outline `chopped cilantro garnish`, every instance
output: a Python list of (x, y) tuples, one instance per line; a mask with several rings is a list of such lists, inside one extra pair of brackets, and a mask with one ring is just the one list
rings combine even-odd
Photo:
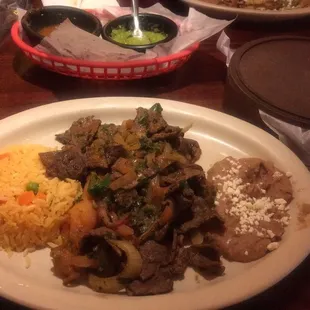
[(153, 142), (149, 139), (145, 137), (141, 137), (140, 140), (141, 149), (146, 151), (149, 152), (158, 152), (160, 149), (160, 145), (159, 143), (155, 143)]
[(160, 113), (164, 110), (163, 109), (159, 103), (155, 103), (150, 109), (150, 110), (155, 112)]
[(142, 172), (145, 168), (146, 170), (147, 166), (145, 162), (146, 161), (139, 161), (136, 166), (135, 168), (136, 172)]
[(88, 187), (88, 191), (91, 196), (96, 197), (101, 196), (109, 186), (111, 181), (110, 180), (110, 176), (111, 175), (107, 174), (103, 177), (98, 176), (97, 173), (93, 172), (92, 171), (90, 178), (89, 186)]
[(184, 189), (189, 187), (187, 180), (182, 180), (179, 182), (179, 186), (181, 190), (185, 190)]
[(143, 126), (147, 126), (148, 124), (148, 115), (146, 111), (138, 120), (138, 123)]

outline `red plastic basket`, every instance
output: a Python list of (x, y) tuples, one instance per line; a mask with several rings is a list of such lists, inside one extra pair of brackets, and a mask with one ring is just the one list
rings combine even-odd
[(99, 62), (78, 60), (70, 58), (61, 57), (45, 53), (37, 50), (24, 42), (20, 35), (20, 23), (17, 22), (12, 26), (11, 33), (12, 38), (15, 43), (25, 54), (29, 58), (35, 63), (46, 69), (65, 75), (89, 79), (104, 80), (126, 80), (139, 79), (158, 75), (172, 71), (182, 66), (190, 57), (192, 53), (198, 49), (199, 43), (193, 45), (187, 49), (178, 53), (168, 56), (145, 60), (122, 62)]

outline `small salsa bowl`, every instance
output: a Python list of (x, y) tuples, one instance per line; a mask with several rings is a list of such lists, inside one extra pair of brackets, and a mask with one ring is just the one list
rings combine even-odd
[(133, 45), (121, 43), (114, 40), (111, 36), (113, 29), (116, 29), (122, 26), (125, 30), (129, 30), (133, 31), (134, 27), (133, 19), (132, 15), (127, 15), (119, 17), (111, 21), (104, 26), (103, 31), (103, 37), (104, 39), (121, 47), (126, 48), (133, 49), (142, 52), (159, 44), (169, 42), (177, 36), (178, 32), (178, 26), (170, 19), (160, 15), (145, 13), (140, 13), (139, 16), (140, 27), (142, 31), (148, 31), (166, 33), (167, 37), (157, 42), (148, 44), (140, 45)]
[(84, 30), (97, 36), (100, 36), (102, 33), (102, 26), (100, 21), (97, 17), (90, 13), (86, 11), (79, 9), (71, 7), (63, 6), (50, 6), (39, 9), (30, 10), (24, 15), (21, 21), (22, 26), (28, 37), (30, 41), (33, 45), (39, 44), (44, 37), (38, 32), (45, 27), (57, 25), (68, 19), (76, 26)]

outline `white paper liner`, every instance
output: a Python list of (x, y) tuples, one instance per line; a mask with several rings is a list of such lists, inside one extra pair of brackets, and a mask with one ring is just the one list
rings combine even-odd
[[(194, 9), (190, 9), (188, 17), (184, 18), (173, 13), (158, 3), (146, 9), (141, 9), (141, 12), (147, 12), (165, 16), (175, 21), (179, 26), (179, 32), (176, 38), (169, 42), (155, 46), (154, 48), (150, 49), (144, 54), (133, 50), (122, 48), (103, 39), (90, 34), (73, 25), (70, 21), (63, 22), (49, 37), (45, 37), (36, 48), (42, 51), (60, 56), (83, 60), (98, 61), (126, 61), (142, 59), (150, 59), (174, 54), (183, 50), (194, 44), (204, 40), (219, 32), (229, 25), (232, 21), (213, 19), (199, 12)], [(92, 8), (103, 24), (114, 18), (131, 13), (131, 8), (114, 7)], [(83, 8), (84, 1), (89, 1), (87, 6), (99, 5), (93, 1), (89, 0), (83, 0), (80, 4)], [(54, 3), (53, 1), (47, 0), (43, 2)], [(69, 0), (57, 0), (60, 2)]]

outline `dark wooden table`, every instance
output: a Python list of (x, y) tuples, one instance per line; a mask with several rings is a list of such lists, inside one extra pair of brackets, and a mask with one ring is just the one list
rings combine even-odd
[[(141, 80), (121, 82), (113, 81), (90, 81), (67, 77), (43, 70), (35, 66), (30, 66), (8, 35), (0, 45), (0, 119), (4, 118), (15, 113), (41, 105), (62, 100), (78, 98), (108, 96), (144, 96), (178, 100), (222, 111), (222, 102), (226, 73), (226, 67), (223, 56), (216, 49), (217, 35), (204, 42), (186, 65), (175, 72), (162, 76)], [(228, 308), (230, 310), (310, 310), (310, 258), (309, 258), (289, 276), (277, 285), (264, 293), (244, 303)], [(236, 24), (229, 27), (226, 31), (232, 41), (232, 46), (235, 48), (253, 39), (271, 35), (292, 34), (310, 37), (310, 19), (299, 22), (261, 25), (255, 24)], [(22, 307), (2, 299), (0, 303), (0, 310), (23, 309)], [(184, 7), (180, 7), (183, 13)]]

